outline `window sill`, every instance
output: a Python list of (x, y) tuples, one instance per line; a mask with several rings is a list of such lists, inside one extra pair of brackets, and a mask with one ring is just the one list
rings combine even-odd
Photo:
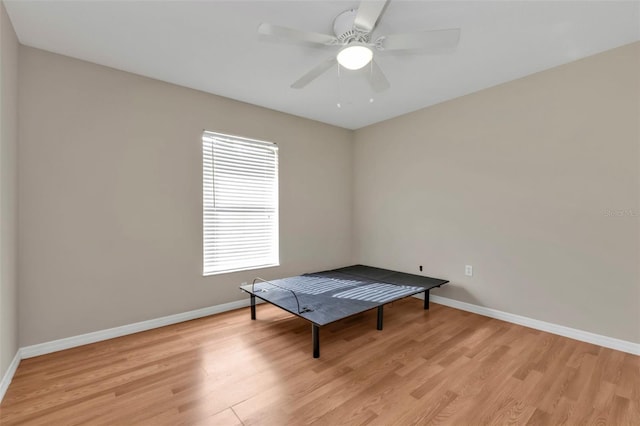
[(225, 274), (237, 272), (254, 270), (261, 269), (271, 268), (275, 267), (279, 267), (281, 265), (278, 263), (273, 263), (275, 264), (270, 264), (253, 266), (244, 268), (226, 270), (206, 272), (203, 272), (203, 278), (208, 276)]

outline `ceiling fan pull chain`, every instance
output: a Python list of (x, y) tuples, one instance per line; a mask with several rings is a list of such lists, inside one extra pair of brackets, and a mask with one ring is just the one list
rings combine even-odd
[[(369, 64), (369, 69), (370, 77), (373, 78), (373, 62), (372, 60)], [(369, 103), (373, 103), (374, 101), (373, 93), (372, 95), (369, 99)]]
[(336, 64), (337, 68), (338, 79), (338, 98), (337, 107), (340, 108), (342, 107), (342, 84), (340, 66), (337, 62)]

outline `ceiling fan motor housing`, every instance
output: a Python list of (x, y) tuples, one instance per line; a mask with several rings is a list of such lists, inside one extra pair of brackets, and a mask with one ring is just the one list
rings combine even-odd
[(339, 14), (335, 19), (333, 25), (334, 34), (342, 44), (348, 44), (353, 42), (368, 43), (369, 41), (369, 33), (360, 31), (355, 28), (354, 24), (358, 9), (350, 9)]

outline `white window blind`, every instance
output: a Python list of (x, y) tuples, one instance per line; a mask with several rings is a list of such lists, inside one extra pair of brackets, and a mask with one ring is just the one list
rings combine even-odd
[(278, 210), (278, 150), (277, 145), (267, 142), (242, 138), (204, 131), (203, 139), (203, 274), (208, 275), (264, 267), (279, 265)]

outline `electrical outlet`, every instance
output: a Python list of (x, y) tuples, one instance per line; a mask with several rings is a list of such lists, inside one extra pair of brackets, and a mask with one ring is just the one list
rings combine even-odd
[(468, 276), (473, 276), (473, 269), (472, 265), (465, 265), (465, 275)]

